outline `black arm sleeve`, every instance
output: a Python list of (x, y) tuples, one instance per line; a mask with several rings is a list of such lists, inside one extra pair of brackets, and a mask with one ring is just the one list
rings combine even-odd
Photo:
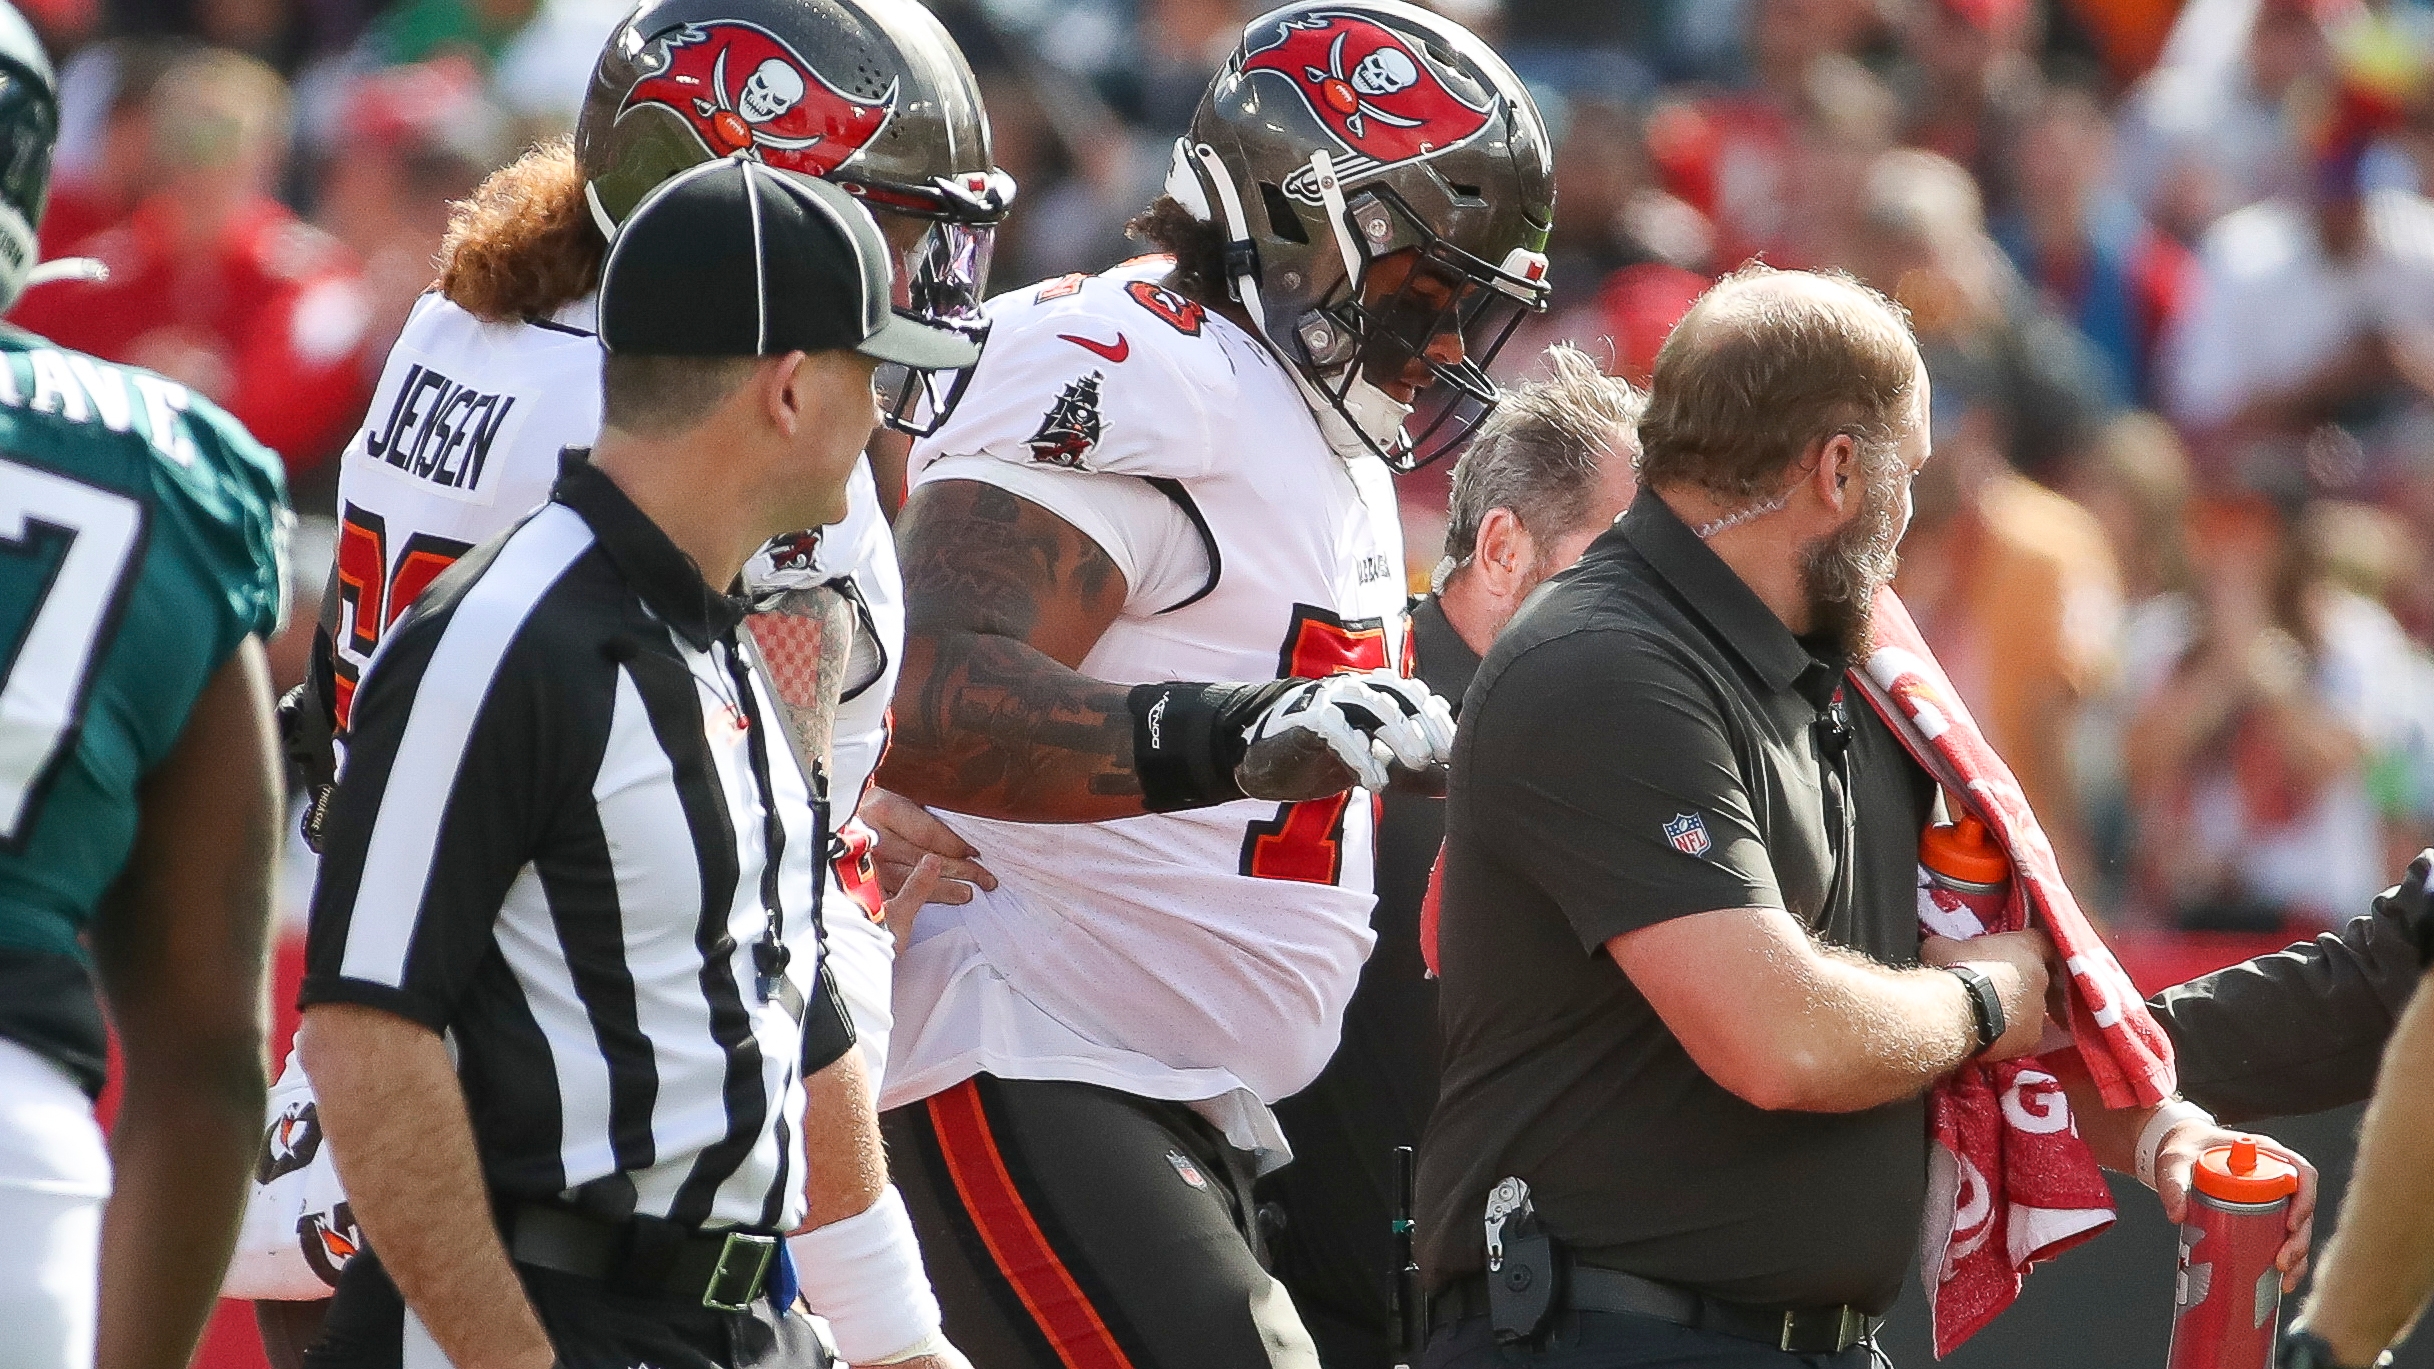
[(2427, 917), (2427, 859), (2421, 855), (2404, 883), (2376, 899), (2371, 911), (2342, 929), (2165, 990), (2149, 1003), (2175, 1043), (2182, 1094), (2229, 1122), (2327, 1110), (2363, 1100), (2371, 1094), (2385, 1041), (2424, 972), (2417, 936)]
[(824, 961), (818, 971), (813, 995), (807, 1004), (803, 1020), (804, 1037), (802, 1073), (807, 1078), (832, 1064), (858, 1043), (858, 1032), (833, 977), (830, 965)]

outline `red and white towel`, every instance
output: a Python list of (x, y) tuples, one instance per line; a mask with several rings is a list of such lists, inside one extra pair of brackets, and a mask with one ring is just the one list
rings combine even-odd
[[(1851, 678), (1920, 764), (1982, 819), (2013, 861), (2012, 895), (1996, 926), (1983, 926), (1975, 913), (1921, 881), (1919, 915), (1926, 932), (1956, 938), (2036, 926), (2048, 933), (2070, 973), (2068, 1026), (2075, 1049), (2110, 1107), (2152, 1105), (2171, 1095), (2176, 1084), (2170, 1043), (2064, 884), (2053, 853), (2009, 768), (1988, 745), (1897, 597), (1888, 588), (1877, 596), (1872, 656)], [(1930, 1093), (1930, 1191), (1922, 1228), (1921, 1269), (1930, 1296), (1935, 1352), (1941, 1358), (1986, 1325), (2017, 1297), (2028, 1267), (2102, 1231), (2116, 1216), (2101, 1171), (2077, 1130), (2056, 1074), (2033, 1058), (1964, 1066)]]

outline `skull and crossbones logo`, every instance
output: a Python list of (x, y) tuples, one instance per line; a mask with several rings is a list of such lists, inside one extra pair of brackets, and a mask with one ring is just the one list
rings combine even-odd
[(709, 121), (718, 136), (730, 147), (759, 146), (794, 152), (812, 147), (822, 140), (822, 135), (794, 138), (778, 136), (761, 127), (793, 110), (804, 98), (808, 86), (802, 73), (779, 57), (766, 58), (754, 71), (731, 101), (726, 70), (727, 50), (721, 49), (714, 63), (710, 86), (714, 100), (694, 99), (695, 113)]
[(1355, 138), (1366, 137), (1365, 120), (1371, 119), (1396, 128), (1420, 127), (1424, 120), (1401, 117), (1376, 106), (1370, 97), (1381, 97), (1407, 90), (1417, 84), (1421, 75), (1412, 56), (1397, 46), (1380, 46), (1347, 71), (1343, 61), (1348, 32), (1339, 32), (1330, 46), (1327, 68), (1304, 67), (1306, 78), (1319, 88), (1328, 105), (1345, 118), (1345, 126)]

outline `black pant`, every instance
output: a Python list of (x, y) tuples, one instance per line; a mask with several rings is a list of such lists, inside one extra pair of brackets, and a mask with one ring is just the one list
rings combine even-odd
[(1275, 1112), (1294, 1153), (1292, 1161), (1260, 1182), (1259, 1196), (1282, 1209), (1283, 1227), (1269, 1242), (1276, 1274), (1289, 1290), (1329, 1369), (1389, 1369), (1396, 1361), (1393, 1303), (1395, 1275), (1395, 1146), (1418, 1146), (1434, 1101), (1437, 1085), (1435, 990), (1419, 957), (1415, 930), (1392, 940), (1380, 907), (1380, 939), (1346, 1012), (1339, 1047), (1324, 1072), (1303, 1091), (1276, 1104)]
[[(827, 1369), (829, 1363), (806, 1317), (798, 1312), (781, 1320), (763, 1297), (746, 1313), (724, 1313), (673, 1297), (633, 1297), (616, 1294), (597, 1281), (561, 1272), (517, 1266), (525, 1292), (543, 1324), (563, 1369), (724, 1369)], [(402, 1369), (403, 1302), (375, 1255), (368, 1250), (355, 1256), (344, 1269), (323, 1326), (322, 1339), (304, 1355), (304, 1369)]]
[(1420, 1358), (1418, 1369), (1633, 1369), (1689, 1369), (1693, 1366), (1720, 1366), (1724, 1369), (1868, 1369), (1873, 1363), (1890, 1367), (1865, 1342), (1837, 1355), (1794, 1355), (1755, 1341), (1632, 1314), (1588, 1312), (1558, 1312), (1536, 1347), (1499, 1347), (1486, 1316), (1469, 1318), (1434, 1334)]
[(907, 1202), (950, 1339), (978, 1365), (1004, 1369), (1317, 1369), (1317, 1356), (1287, 1294), (1263, 1266), (1247, 1158), (1189, 1108), (1074, 1082), (1003, 1080), (985, 1074), (881, 1117), (895, 1179)]

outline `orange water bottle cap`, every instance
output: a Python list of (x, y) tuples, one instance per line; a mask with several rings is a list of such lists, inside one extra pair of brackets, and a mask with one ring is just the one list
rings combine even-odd
[(1974, 884), (1995, 885), (2007, 882), (2011, 875), (2011, 863), (1998, 842), (1979, 818), (1964, 813), (1955, 824), (1929, 826), (1921, 835), (1919, 863), (1937, 874)]
[(2270, 1203), (2291, 1197), (2299, 1190), (2298, 1169), (2278, 1156), (2260, 1152), (2256, 1138), (2242, 1135), (2229, 1144), (2211, 1147), (2201, 1156), (2194, 1173), (2194, 1187), (2201, 1193), (2221, 1201), (2254, 1204)]

